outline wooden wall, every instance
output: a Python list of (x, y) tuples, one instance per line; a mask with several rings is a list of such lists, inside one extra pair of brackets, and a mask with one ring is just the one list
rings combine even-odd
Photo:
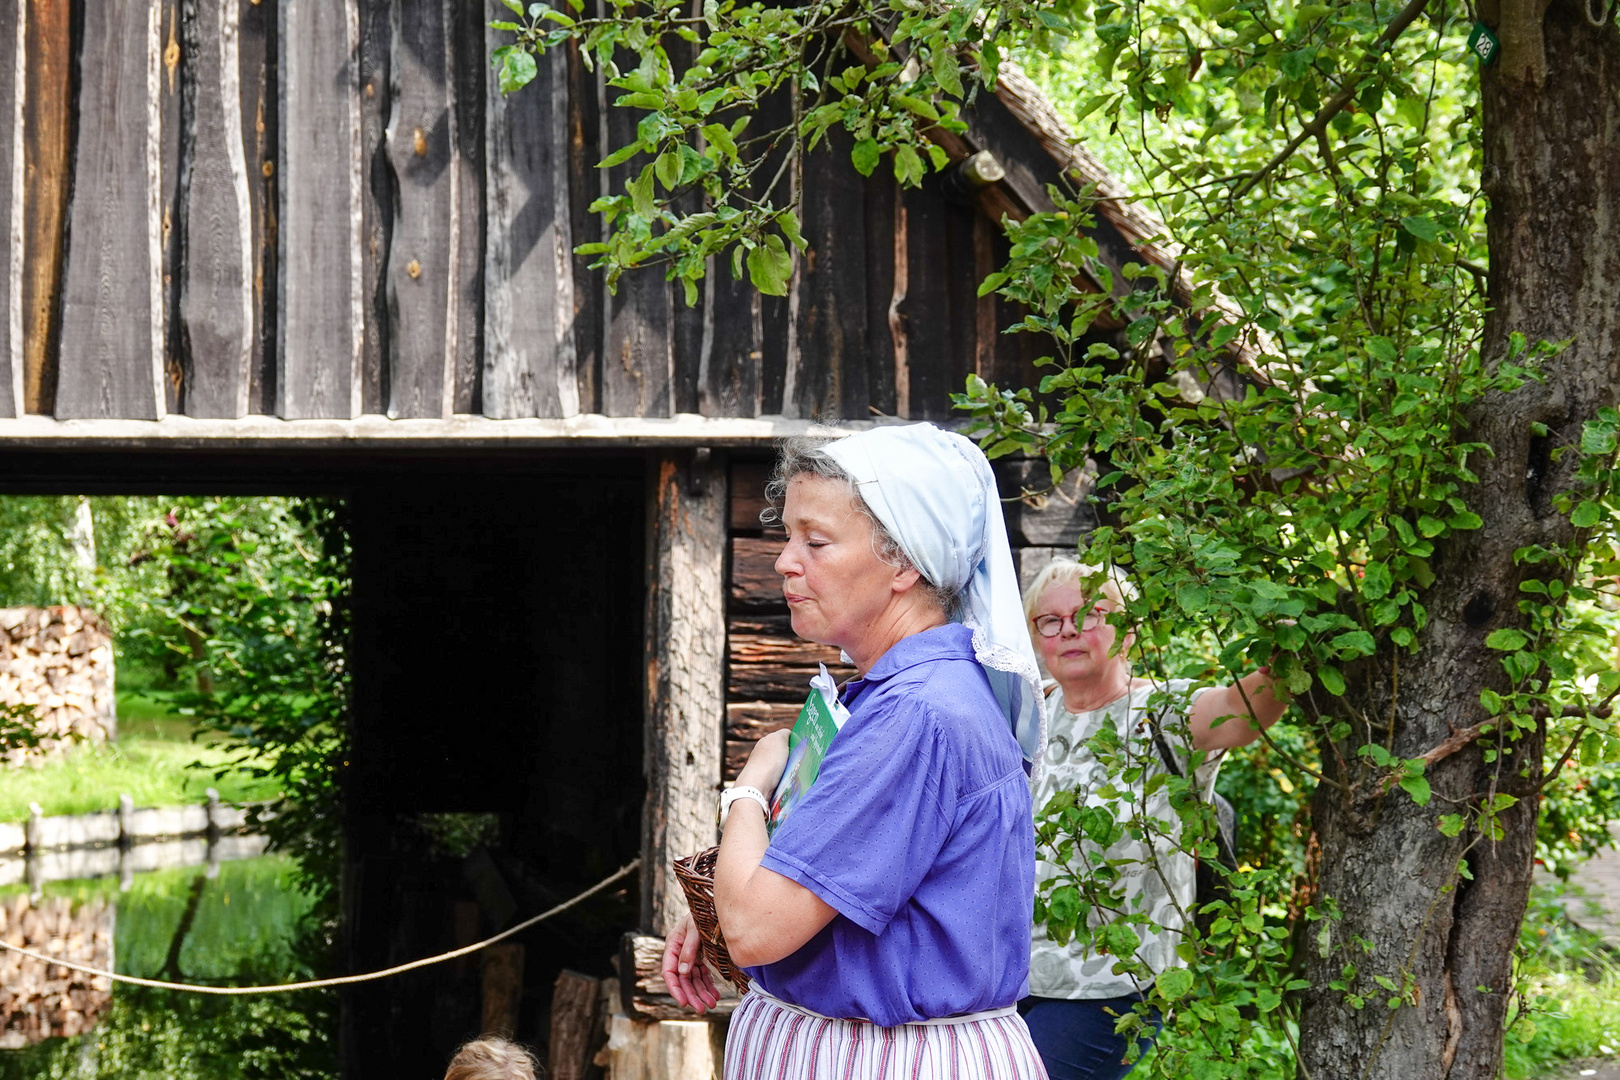
[(10, 113), (12, 137), (0, 141), (0, 312), (0, 418), (33, 413), (68, 419), (193, 417), (564, 417), (582, 413), (630, 416), (944, 417), (966, 374), (1031, 378), (1027, 342), (995, 333), (1013, 314), (975, 296), (976, 283), (1006, 254), (999, 227), (969, 205), (948, 200), (937, 182), (903, 193), (881, 168), (870, 180), (853, 172), (840, 139), (802, 162), (803, 226), (811, 248), (800, 256), (790, 298), (761, 298), (721, 268), (692, 308), (656, 272), (628, 275), (615, 297), (571, 250), (598, 237), (600, 221), (586, 209), (610, 181), (594, 164), (634, 126), (635, 116), (613, 107), (599, 77), (566, 51), (543, 58), (536, 83), (508, 99), (494, 85), (490, 0), (0, 0), (0, 112)]

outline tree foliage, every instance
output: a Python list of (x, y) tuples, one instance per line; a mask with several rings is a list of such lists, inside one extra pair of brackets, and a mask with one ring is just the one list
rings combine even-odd
[[(1334, 898), (1316, 895), (1313, 863), (1303, 802), (1314, 788), (1371, 830), (1398, 799), (1458, 844), (1441, 893), (1465, 887), (1472, 854), (1503, 839), (1505, 817), (1522, 798), (1548, 799), (1541, 852), (1560, 871), (1603, 836), (1620, 744), (1608, 710), (1620, 687), (1614, 667), (1615, 463), (1620, 414), (1603, 407), (1547, 455), (1568, 542), (1524, 544), (1515, 556), (1520, 593), (1485, 642), (1500, 660), (1446, 740), (1413, 747), (1402, 674), (1423, 667), (1441, 555), (1487, 524), (1477, 511), (1484, 411), (1513, 403), (1548, 376), (1568, 342), (1487, 335), (1487, 258), (1479, 72), (1468, 46), (1475, 12), (1444, 1), (1297, 4), (1283, 0), (1104, 0), (769, 4), (609, 1), (590, 10), (509, 1), (514, 42), (493, 57), (511, 91), (532, 77), (535, 53), (575, 43), (642, 119), (602, 165), (629, 166), (624, 190), (599, 200), (608, 236), (585, 249), (610, 276), (653, 262), (692, 288), (720, 254), (765, 293), (785, 290), (799, 240), (792, 166), (836, 128), (849, 132), (851, 166), (867, 175), (886, 161), (902, 185), (945, 163), (930, 137), (960, 129), (960, 114), (1012, 58), (1022, 58), (1160, 218), (1174, 263), (1108, 264), (1091, 234), (1099, 194), (1078, 184), (1049, 192), (1053, 209), (1007, 226), (1011, 259), (982, 285), (1023, 306), (1019, 326), (1050, 344), (1038, 387), (994, 387), (972, 376), (957, 401), (993, 456), (1021, 450), (1048, 459), (1053, 476), (1092, 467), (1108, 521), (1081, 543), (1085, 558), (1128, 572), (1142, 596), (1118, 617), (1137, 632), (1138, 664), (1164, 674), (1228, 678), (1267, 662), (1295, 695), (1294, 724), (1269, 735), (1257, 756), (1289, 786), (1291, 836), (1254, 846), (1229, 900), (1183, 948), (1190, 970), (1158, 979), (1151, 1000), (1167, 1017), (1159, 1075), (1236, 1076), (1291, 1073), (1306, 956), (1338, 973), (1322, 981), (1354, 1011), (1417, 1008), (1415, 969), (1386, 942), (1334, 932)], [(1056, 933), (1082, 936), (1146, 978), (1132, 946), (1142, 917), (1123, 908), (1109, 876), (1086, 871), (1050, 883), (1037, 912)], [(1159, 847), (1209, 854), (1206, 809), (1179, 789), (1179, 826), (1054, 800), (1039, 826), (1046, 851), (1071, 856), (1076, 843), (1121, 829), (1159, 835)], [(1431, 771), (1459, 754), (1487, 765), (1483, 787), (1437, 800)], [(1547, 736), (1549, 776), (1514, 756)], [(1130, 771), (1126, 747), (1097, 745), (1097, 753)]]

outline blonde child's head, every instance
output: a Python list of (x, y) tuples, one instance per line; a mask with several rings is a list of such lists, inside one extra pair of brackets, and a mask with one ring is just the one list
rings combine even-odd
[(536, 1061), (527, 1049), (499, 1036), (485, 1036), (461, 1046), (447, 1068), (444, 1080), (536, 1080)]

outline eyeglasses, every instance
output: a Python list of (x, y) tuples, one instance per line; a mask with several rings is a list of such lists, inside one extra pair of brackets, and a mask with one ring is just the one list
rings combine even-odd
[(1049, 638), (1059, 636), (1065, 622), (1073, 625), (1077, 633), (1095, 630), (1106, 621), (1108, 612), (1095, 608), (1086, 611), (1083, 617), (1078, 609), (1068, 615), (1058, 615), (1050, 614), (1037, 617), (1034, 621), (1034, 626), (1041, 636)]

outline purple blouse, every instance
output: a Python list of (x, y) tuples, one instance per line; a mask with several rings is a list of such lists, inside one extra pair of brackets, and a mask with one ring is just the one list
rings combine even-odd
[(866, 1018), (882, 1026), (1004, 1007), (1023, 997), (1027, 983), (1034, 866), (1031, 802), (1020, 750), (973, 655), (970, 630), (952, 623), (903, 639), (840, 695), (851, 715), (825, 757), (814, 786), (774, 835), (761, 864), (808, 888), (839, 914), (791, 957), (747, 971), (763, 989), (785, 1001), (835, 1018)]

